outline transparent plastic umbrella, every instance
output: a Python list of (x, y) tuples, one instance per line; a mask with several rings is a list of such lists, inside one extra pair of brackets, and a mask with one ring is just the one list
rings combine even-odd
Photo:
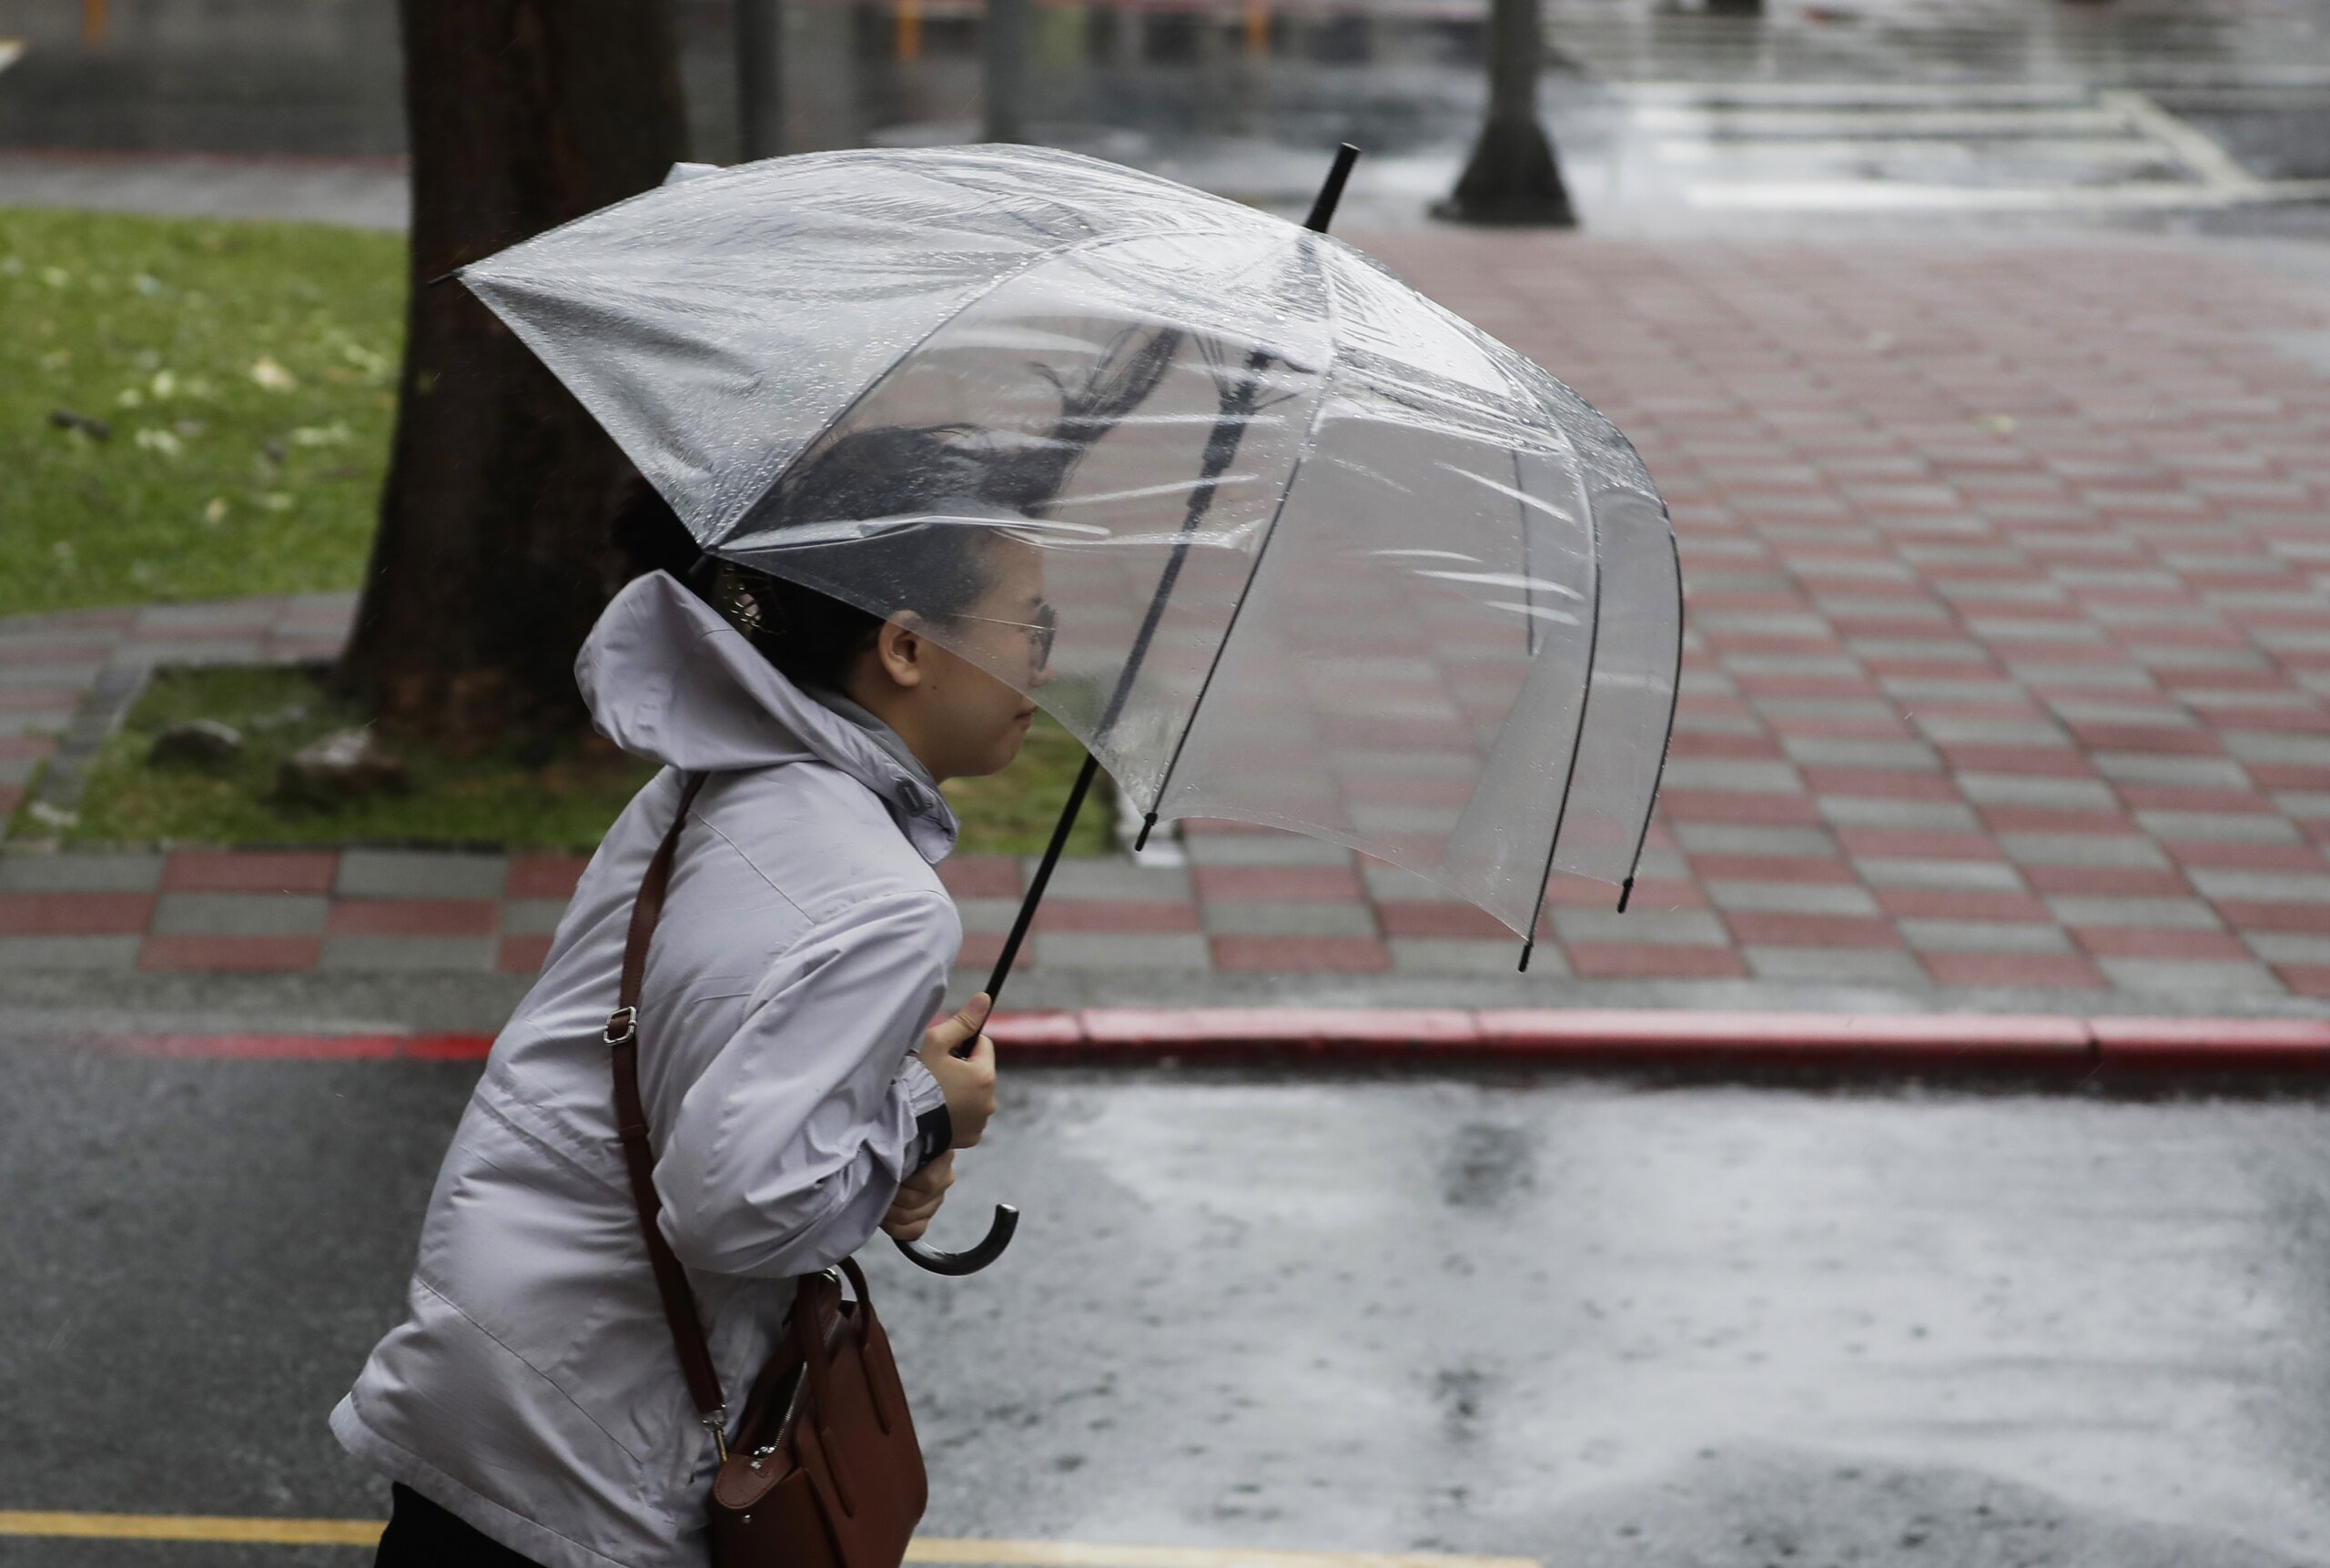
[[(712, 554), (810, 586), (881, 615), (913, 614), (935, 639), (1036, 700), (1079, 739), (1150, 823), (1197, 817), (1264, 824), (1347, 845), (1487, 911), (1528, 944), (1555, 873), (1631, 886), (1666, 753), (1681, 648), (1680, 575), (1666, 508), (1629, 442), (1565, 385), (1322, 230), (1329, 197), (1308, 228), (1133, 170), (1048, 148), (989, 146), (816, 154), (704, 171), (563, 226), (456, 274), (572, 389)], [(998, 992), (1042, 886), (1037, 884), (989, 989)]]

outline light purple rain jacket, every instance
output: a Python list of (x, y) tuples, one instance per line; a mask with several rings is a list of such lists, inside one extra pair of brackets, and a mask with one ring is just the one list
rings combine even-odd
[(802, 693), (668, 574), (631, 582), (603, 613), (576, 665), (597, 728), (628, 751), (667, 764), (614, 823), (583, 875), (537, 982), (501, 1033), (444, 1160), (424, 1220), (406, 1320), (382, 1339), (330, 1423), (349, 1452), (521, 1553), (554, 1568), (704, 1564), (703, 1511), (715, 1456), (692, 1407), (652, 1280), (614, 1131), (606, 1027), (635, 887), (677, 804), (680, 769), (712, 773), (692, 808), (646, 970), (641, 1012), (641, 1069), (666, 1237), (691, 1274), (724, 1390), (738, 1406), (782, 1322), (795, 1277), (825, 1268), (869, 1242), (915, 1156), (917, 1118), (944, 1101), (934, 1077), (913, 1057), (961, 942), (957, 914), (932, 867), (956, 842), (950, 808), (866, 732)]

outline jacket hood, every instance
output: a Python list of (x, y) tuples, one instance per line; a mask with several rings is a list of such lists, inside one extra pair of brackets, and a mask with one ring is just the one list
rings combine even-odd
[(632, 581), (606, 606), (577, 658), (576, 677), (597, 731), (628, 753), (689, 772), (742, 771), (804, 761), (823, 762), (856, 778), (879, 798), (917, 852), (934, 865), (952, 851), (959, 831), (956, 817), (939, 793), (922, 783), (862, 729), (805, 693), (773, 666), (734, 629), (669, 573), (658, 571)]

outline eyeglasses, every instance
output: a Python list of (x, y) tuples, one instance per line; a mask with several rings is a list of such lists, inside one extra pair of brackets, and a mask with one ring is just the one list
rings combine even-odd
[(957, 612), (950, 619), (982, 622), (1018, 627), (1034, 633), (1029, 642), (1033, 652), (1032, 669), (1039, 672), (1048, 667), (1057, 632), (1058, 613), (1056, 606), (1047, 603), (1040, 609), (1034, 622), (1023, 622)]

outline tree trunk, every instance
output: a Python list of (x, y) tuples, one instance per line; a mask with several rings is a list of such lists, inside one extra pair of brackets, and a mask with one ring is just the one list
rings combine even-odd
[(734, 47), (736, 55), (740, 162), (779, 156), (783, 152), (782, 11), (780, 0), (734, 0)]
[(1023, 140), (1028, 0), (986, 0), (981, 34), (983, 77), (982, 139), (988, 142), (1015, 143)]
[(1538, 121), (1536, 95), (1543, 49), (1539, 0), (1492, 0), (1487, 51), (1489, 102), (1487, 118), (1453, 196), (1433, 207), (1434, 217), (1469, 223), (1575, 227), (1576, 221), (1551, 142)]
[(612, 441), (530, 352), (459, 283), (428, 280), (654, 184), (684, 152), (684, 110), (668, 0), (400, 0), (413, 198), (407, 337), (390, 469), (354, 633), (338, 670), (339, 684), (364, 699), (383, 726), (469, 751), (505, 734), (558, 733), (582, 722), (572, 661), (597, 612), (631, 571), (634, 557), (615, 540), (617, 517), (636, 502), (640, 481)]

